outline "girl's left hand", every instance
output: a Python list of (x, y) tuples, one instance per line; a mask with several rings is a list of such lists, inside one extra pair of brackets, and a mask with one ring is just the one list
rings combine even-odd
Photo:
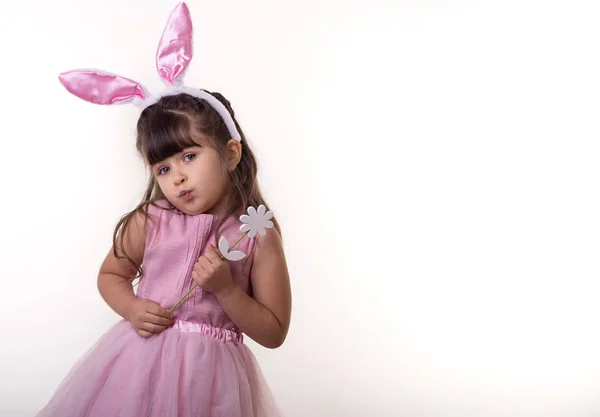
[(209, 243), (208, 251), (200, 257), (194, 266), (192, 274), (192, 278), (199, 287), (214, 294), (227, 289), (235, 285), (231, 273), (229, 265), (226, 260), (221, 259), (221, 253), (216, 247)]

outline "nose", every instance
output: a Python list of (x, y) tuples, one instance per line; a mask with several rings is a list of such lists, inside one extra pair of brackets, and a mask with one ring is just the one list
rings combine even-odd
[(183, 172), (179, 171), (177, 171), (176, 173), (175, 171), (173, 178), (175, 185), (180, 185), (184, 184), (187, 180), (187, 178)]

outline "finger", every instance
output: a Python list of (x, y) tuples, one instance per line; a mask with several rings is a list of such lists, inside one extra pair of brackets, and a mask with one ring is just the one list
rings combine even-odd
[(200, 259), (199, 259), (194, 266), (193, 271), (198, 272), (196, 273), (201, 274), (204, 270), (202, 266), (201, 265)]
[(209, 251), (216, 254), (216, 255), (220, 256), (222, 255), (219, 249), (212, 244), (210, 243), (208, 247)]
[(204, 280), (205, 274), (206, 274), (203, 268), (198, 264), (194, 268), (192, 272), (192, 278), (199, 286)]
[(220, 250), (216, 247), (214, 245), (210, 244), (209, 248), (211, 251), (211, 252), (215, 254), (218, 259), (223, 260), (223, 255)]
[(167, 310), (162, 307), (158, 304), (154, 302), (150, 301), (150, 302), (147, 306), (146, 312), (151, 313), (151, 314), (164, 317), (168, 319), (172, 318), (171, 317), (171, 313)]
[(204, 264), (207, 264), (208, 260), (207, 261), (206, 255), (201, 255), (203, 256), (199, 257), (195, 264), (195, 267), (199, 267)]
[(167, 326), (163, 326), (154, 324), (147, 322), (143, 322), (140, 327), (140, 329), (144, 330), (151, 333), (159, 333), (165, 330), (166, 330)]
[(209, 273), (211, 272), (213, 268), (213, 264), (205, 257), (200, 258), (198, 262), (199, 267), (200, 265), (201, 271), (197, 271), (200, 273), (204, 272)]
[(207, 252), (202, 255), (198, 261), (200, 264), (200, 261), (211, 263), (209, 259), (209, 257), (211, 254), (210, 250), (207, 251)]
[(137, 329), (137, 331), (138, 335), (144, 338), (148, 338), (152, 336), (152, 333), (146, 331), (141, 329)]
[(215, 250), (209, 250), (205, 255), (209, 262), (210, 262), (214, 265), (218, 266), (222, 263), (221, 256), (220, 252), (215, 252), (216, 248)]
[(196, 283), (198, 285), (202, 288), (203, 283), (204, 281), (199, 273), (194, 270), (192, 273), (192, 278)]
[(171, 325), (173, 323), (173, 319), (166, 318), (162, 316), (155, 315), (151, 313), (145, 313), (142, 319), (145, 322), (151, 323), (156, 325), (167, 326)]

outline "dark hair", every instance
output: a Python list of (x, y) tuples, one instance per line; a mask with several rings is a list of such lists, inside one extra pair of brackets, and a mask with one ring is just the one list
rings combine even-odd
[[(207, 142), (201, 144), (213, 147), (218, 151), (224, 163), (226, 159), (226, 145), (231, 136), (222, 118), (205, 100), (181, 92), (181, 94), (162, 97), (159, 101), (143, 110), (138, 120), (136, 146), (147, 165), (151, 166), (189, 147), (197, 146), (198, 134)], [(241, 214), (249, 206), (267, 205), (261, 193), (257, 179), (257, 161), (236, 119), (235, 114), (228, 100), (218, 93), (209, 93), (224, 105), (231, 115), (241, 138), (242, 150), (240, 163), (233, 171), (228, 171), (229, 181), (229, 190), (226, 205), (225, 214), (221, 217), (215, 232), (218, 234), (221, 227), (228, 217)], [(142, 213), (146, 222), (148, 218), (148, 205), (165, 198), (154, 176), (150, 174), (149, 182), (142, 200), (136, 208), (122, 217), (115, 228), (113, 235), (113, 253), (120, 259), (125, 258), (137, 268), (139, 278), (143, 273), (142, 268), (127, 254), (123, 244), (124, 233), (136, 213)], [(276, 219), (272, 219), (276, 230), (282, 233)], [(192, 133), (195, 133), (196, 141), (192, 140)], [(118, 246), (122, 256), (117, 253)]]

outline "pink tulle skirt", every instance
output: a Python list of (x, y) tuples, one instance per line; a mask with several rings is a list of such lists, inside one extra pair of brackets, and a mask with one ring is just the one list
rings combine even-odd
[(148, 339), (140, 338), (127, 321), (121, 321), (108, 331), (73, 368), (44, 409), (36, 416), (43, 417), (260, 417), (282, 416), (264, 379), (253, 354), (242, 342), (240, 334), (203, 324), (178, 321), (169, 329)]

